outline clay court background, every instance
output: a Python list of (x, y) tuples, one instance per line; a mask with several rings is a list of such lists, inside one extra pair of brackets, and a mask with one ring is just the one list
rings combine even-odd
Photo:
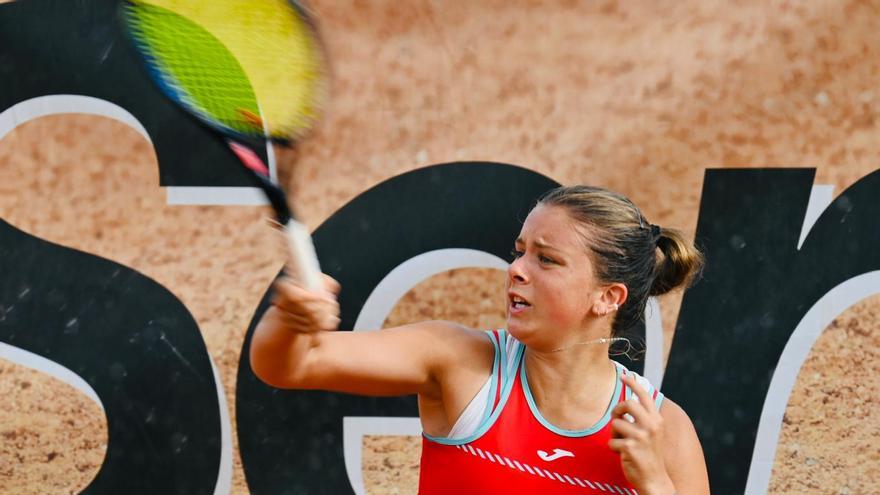
[[(816, 167), (816, 184), (832, 185), (836, 194), (879, 167), (880, 145), (877, 120), (880, 106), (880, 2), (690, 1), (577, 2), (479, 1), (468, 2), (316, 1), (311, 1), (333, 69), (332, 98), (315, 133), (294, 151), (278, 149), (280, 177), (298, 200), (302, 217), (312, 229), (358, 194), (389, 177), (424, 166), (446, 162), (486, 160), (521, 165), (564, 183), (590, 183), (628, 194), (652, 222), (694, 232), (705, 169), (717, 167)], [(236, 370), (244, 336), (259, 299), (284, 262), (283, 250), (266, 221), (268, 208), (243, 206), (169, 206), (159, 185), (155, 154), (144, 137), (121, 123), (97, 116), (58, 115), (25, 122), (0, 140), (0, 218), (33, 235), (122, 263), (156, 280), (176, 295), (194, 315), (226, 390), (233, 424)], [(880, 362), (880, 300), (873, 297), (849, 309), (825, 330), (802, 368), (786, 414), (773, 469), (770, 493), (874, 493), (880, 490), (880, 419), (877, 414)], [(102, 464), (107, 428), (100, 408), (71, 387), (26, 368), (0, 360), (0, 493), (75, 493), (87, 485)], [(450, 272), (421, 283), (399, 302), (387, 325), (428, 318), (449, 318), (482, 328), (504, 324), (503, 274), (475, 269)], [(368, 494), (415, 493), (419, 445), (418, 438), (369, 437), (363, 467)], [(668, 350), (681, 295), (661, 301)], [(248, 493), (236, 451), (232, 493)]]

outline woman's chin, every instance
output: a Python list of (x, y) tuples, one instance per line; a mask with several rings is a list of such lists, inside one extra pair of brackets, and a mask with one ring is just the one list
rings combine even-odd
[(518, 341), (523, 342), (533, 333), (526, 326), (522, 324), (522, 322), (515, 319), (507, 318), (507, 332)]

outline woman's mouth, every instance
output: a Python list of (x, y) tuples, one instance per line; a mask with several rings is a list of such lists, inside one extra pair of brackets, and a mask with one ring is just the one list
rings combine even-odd
[(521, 313), (527, 309), (531, 307), (531, 304), (526, 300), (520, 296), (513, 294), (509, 294), (509, 310), (510, 314), (517, 314)]

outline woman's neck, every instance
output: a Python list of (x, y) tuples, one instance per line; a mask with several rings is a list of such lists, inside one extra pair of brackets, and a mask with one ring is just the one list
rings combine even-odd
[(537, 351), (530, 348), (525, 349), (524, 363), (530, 389), (536, 404), (542, 415), (555, 426), (567, 429), (583, 429), (591, 426), (603, 416), (616, 386), (617, 371), (614, 364), (608, 357), (608, 343), (596, 343), (596, 345), (573, 346), (557, 351)]

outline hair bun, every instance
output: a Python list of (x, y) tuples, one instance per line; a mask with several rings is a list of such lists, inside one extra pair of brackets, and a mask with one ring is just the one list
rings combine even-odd
[[(655, 277), (650, 289), (649, 294), (653, 296), (664, 294), (674, 289), (692, 284), (698, 277), (702, 270), (704, 262), (703, 256), (690, 241), (685, 238), (680, 231), (673, 229), (663, 229), (655, 241), (662, 254), (656, 265), (655, 272)], [(652, 226), (652, 235), (655, 227), (660, 231), (660, 227)]]

